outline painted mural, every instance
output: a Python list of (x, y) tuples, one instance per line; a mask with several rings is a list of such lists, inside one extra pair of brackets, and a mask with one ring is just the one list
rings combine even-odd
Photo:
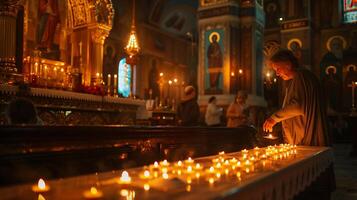
[(31, 55), (32, 50), (36, 49), (41, 51), (42, 57), (54, 60), (60, 60), (60, 54), (61, 26), (66, 20), (66, 15), (60, 13), (65, 13), (66, 7), (65, 2), (57, 0), (37, 0), (33, 1), (23, 2), (26, 7), (25, 23), (27, 23), (25, 26), (25, 35), (27, 47)]
[(214, 94), (218, 94), (222, 93), (223, 83), (223, 79), (222, 75), (224, 63), (223, 61), (224, 47), (224, 42), (223, 44), (224, 36), (224, 31), (221, 29), (210, 30), (205, 32), (205, 50), (206, 54), (205, 61), (205, 89), (206, 93)]
[(357, 21), (357, 0), (343, 0), (343, 7), (344, 15), (343, 13), (344, 22), (347, 23), (356, 23)]
[(131, 74), (131, 69), (130, 65), (126, 63), (126, 59), (124, 58), (120, 60), (118, 68), (118, 94), (123, 96), (124, 97), (128, 97), (130, 94)]

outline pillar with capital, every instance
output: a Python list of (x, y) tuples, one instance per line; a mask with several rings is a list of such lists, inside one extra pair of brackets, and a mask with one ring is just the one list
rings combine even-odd
[[(19, 15), (19, 11), (23, 11), (22, 7), (17, 4), (19, 0), (2, 0), (0, 3), (0, 31), (0, 42), (0, 67), (1, 81), (9, 82), (14, 81), (14, 77), (22, 77), (18, 74), (21, 73), (21, 62), (18, 60), (22, 61), (22, 29), (19, 28), (23, 28), (23, 15)], [(21, 49), (17, 48), (21, 46)]]
[(91, 76), (92, 82), (94, 79), (96, 83), (100, 83), (100, 76), (98, 81), (97, 73), (98, 74), (102, 75), (103, 73), (103, 60), (104, 44), (105, 40), (108, 36), (111, 28), (110, 27), (97, 25), (96, 27), (90, 28), (92, 43), (92, 47), (91, 51), (92, 51), (91, 55), (94, 55), (90, 58), (91, 60)]

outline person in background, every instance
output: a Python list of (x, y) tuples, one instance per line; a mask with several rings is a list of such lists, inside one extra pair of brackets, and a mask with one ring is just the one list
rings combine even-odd
[(248, 94), (244, 91), (239, 91), (236, 97), (235, 98), (234, 102), (231, 103), (227, 110), (226, 116), (228, 121), (227, 122), (227, 127), (237, 127), (241, 125), (247, 124), (248, 120), (248, 116), (245, 113), (245, 111), (248, 107), (246, 103), (246, 98), (247, 100)]
[(7, 116), (9, 124), (14, 125), (25, 125), (23, 124), (32, 125), (38, 125), (42, 124), (42, 120), (38, 118), (37, 111), (33, 103), (29, 100), (25, 98), (16, 98), (10, 102), (8, 107), (7, 110)]
[(196, 92), (194, 87), (192, 86), (186, 86), (184, 90), (184, 94), (178, 107), (177, 113), (178, 119), (179, 124), (183, 126), (197, 126), (198, 124), (200, 115), (199, 106), (196, 100)]
[(216, 105), (217, 101), (217, 100), (215, 96), (211, 96), (213, 97), (210, 97), (206, 112), (205, 117), (205, 121), (208, 127), (209, 126), (220, 126), (221, 122), (221, 120), (220, 120), (223, 110), (223, 108), (220, 108)]

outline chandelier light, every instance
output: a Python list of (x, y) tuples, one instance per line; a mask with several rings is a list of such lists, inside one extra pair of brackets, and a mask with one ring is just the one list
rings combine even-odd
[(135, 18), (135, 0), (133, 0), (132, 22), (131, 29), (128, 42), (125, 48), (126, 53), (131, 57), (132, 57), (139, 53), (140, 49), (140, 47), (139, 47), (136, 33)]

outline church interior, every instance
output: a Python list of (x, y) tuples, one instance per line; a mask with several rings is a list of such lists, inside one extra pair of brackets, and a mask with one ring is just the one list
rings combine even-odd
[(357, 199), (357, 85), (357, 0), (1, 0), (0, 5), (0, 174), (0, 199), (192, 199), (329, 199), (338, 200)]

